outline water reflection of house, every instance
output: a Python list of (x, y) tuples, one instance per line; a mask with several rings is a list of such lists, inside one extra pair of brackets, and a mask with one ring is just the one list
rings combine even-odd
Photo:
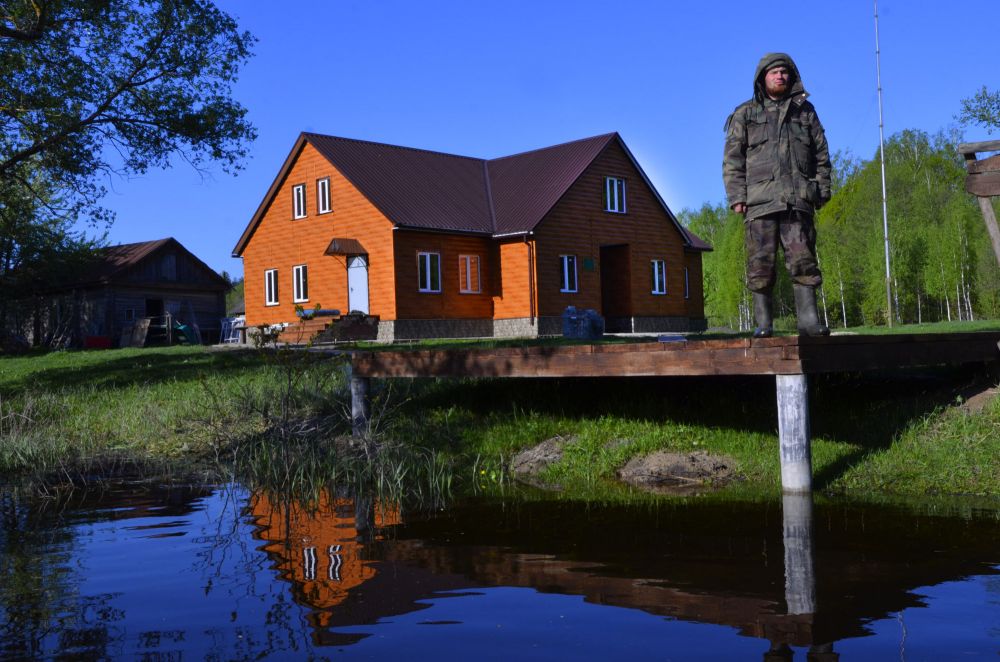
[(317, 610), (315, 626), (327, 627), (331, 614), (326, 610), (342, 603), (352, 590), (375, 577), (378, 572), (373, 561), (366, 558), (363, 537), (364, 529), (391, 526), (401, 521), (398, 506), (375, 504), (369, 509), (362, 505), (360, 515), (355, 500), (335, 497), (324, 491), (315, 503), (307, 506), (291, 502), (278, 502), (264, 494), (255, 495), (251, 501), (251, 513), (259, 528), (257, 536), (268, 543), (263, 548), (272, 558), (283, 579), (292, 582), (297, 600)]

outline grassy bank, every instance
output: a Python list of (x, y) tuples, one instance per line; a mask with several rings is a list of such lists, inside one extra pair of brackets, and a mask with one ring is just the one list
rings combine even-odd
[[(726, 454), (735, 460), (742, 480), (734, 489), (777, 490), (780, 482), (773, 377), (744, 377), (650, 379), (394, 381), (375, 384), (376, 443), (356, 447), (345, 442), (348, 417), (342, 363), (328, 358), (179, 347), (159, 349), (53, 353), (26, 357), (0, 357), (0, 472), (9, 475), (87, 469), (98, 473), (109, 458), (118, 461), (237, 471), (242, 480), (284, 484), (353, 477), (396, 484), (459, 484), (489, 488), (509, 481), (505, 468), (514, 453), (555, 435), (577, 440), (547, 478), (573, 494), (616, 493), (614, 473), (629, 457), (659, 449)], [(1000, 399), (993, 397), (980, 412), (959, 408), (960, 394), (988, 385), (991, 376), (974, 370), (939, 370), (898, 374), (817, 376), (811, 382), (814, 476), (818, 489), (859, 494), (969, 494), (1000, 497)]]

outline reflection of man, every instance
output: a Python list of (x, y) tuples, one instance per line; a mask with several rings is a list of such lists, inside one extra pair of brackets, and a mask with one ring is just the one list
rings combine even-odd
[(777, 247), (780, 242), (794, 290), (798, 330), (806, 335), (828, 335), (830, 330), (819, 321), (816, 308), (815, 288), (823, 282), (816, 260), (813, 212), (829, 200), (831, 169), (827, 141), (813, 105), (809, 102), (796, 66), (789, 55), (771, 52), (762, 58), (755, 73), (753, 98), (737, 107), (727, 121), (723, 174), (730, 208), (745, 217), (748, 287), (753, 293), (756, 337), (772, 336), (772, 297)]

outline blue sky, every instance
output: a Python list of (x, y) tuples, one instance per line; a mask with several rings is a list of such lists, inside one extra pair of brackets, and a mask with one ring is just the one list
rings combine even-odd
[[(731, 109), (750, 96), (753, 70), (765, 51), (786, 51), (795, 58), (832, 147), (869, 159), (878, 149), (878, 128), (873, 1), (867, 0), (816, 1), (544, 0), (300, 1), (216, 0), (260, 40), (234, 91), (260, 133), (242, 172), (233, 178), (216, 167), (206, 179), (182, 162), (167, 170), (110, 182), (106, 205), (119, 215), (108, 236), (114, 244), (174, 236), (213, 268), (241, 276), (243, 266), (230, 253), (301, 130), (486, 158), (491, 158), (618, 130), (673, 211), (724, 200), (720, 172), (724, 122)], [(1000, 90), (1000, 60), (990, 37), (1000, 25), (999, 0), (880, 0), (879, 7), (886, 137), (907, 127), (934, 132), (953, 124), (961, 100), (984, 86)], [(971, 129), (968, 140), (988, 139), (984, 130)]]

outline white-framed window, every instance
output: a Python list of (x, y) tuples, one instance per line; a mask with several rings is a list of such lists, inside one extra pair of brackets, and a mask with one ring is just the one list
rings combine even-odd
[(265, 279), (265, 304), (269, 306), (278, 304), (278, 273), (277, 269), (270, 269), (265, 271), (264, 275)]
[(417, 256), (418, 260), (418, 291), (423, 292), (436, 293), (441, 292), (440, 254), (432, 252), (418, 252)]
[(293, 267), (293, 302), (298, 303), (308, 301), (308, 286), (307, 265), (297, 265)]
[(460, 287), (459, 289), (461, 293), (481, 293), (480, 264), (480, 257), (477, 255), (459, 255)]
[(575, 255), (560, 255), (561, 283), (560, 292), (578, 292), (577, 273), (577, 260)]
[(651, 293), (655, 295), (665, 295), (667, 292), (667, 287), (665, 265), (665, 260), (659, 259), (655, 259), (651, 261)]
[(317, 211), (319, 214), (328, 213), (331, 211), (330, 193), (330, 178), (328, 177), (317, 180)]
[(684, 267), (683, 274), (684, 272), (684, 299), (690, 299), (689, 280), (689, 271), (688, 267)]
[(604, 210), (609, 212), (620, 213), (626, 213), (626, 182), (624, 178), (614, 177), (605, 177), (604, 202)]
[(293, 186), (292, 190), (293, 198), (293, 218), (296, 219), (304, 218), (306, 215), (306, 188), (305, 184), (298, 184)]

